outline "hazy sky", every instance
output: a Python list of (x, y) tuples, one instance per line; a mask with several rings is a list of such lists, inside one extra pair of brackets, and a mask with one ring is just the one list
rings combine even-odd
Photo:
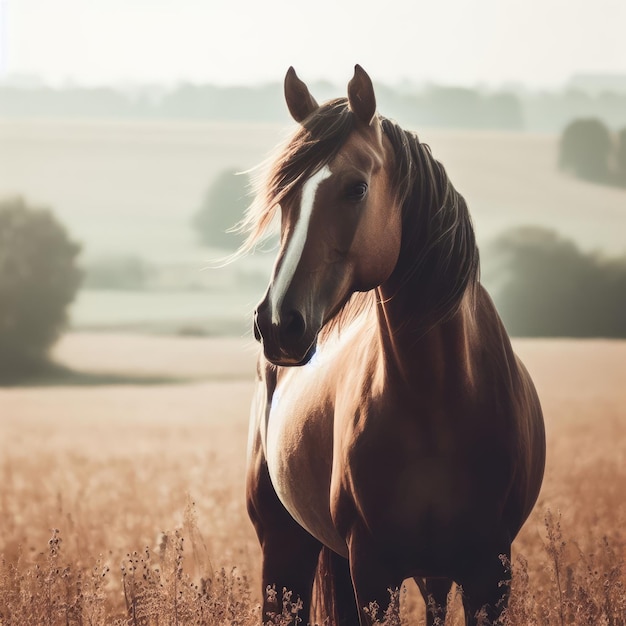
[(342, 83), (350, 77), (354, 63), (361, 63), (377, 81), (391, 83), (400, 81), (498, 85), (518, 81), (531, 86), (559, 86), (577, 72), (626, 73), (626, 0), (382, 0), (375, 3), (368, 0), (159, 0), (0, 0), (4, 22), (0, 27), (2, 58), (0, 72), (15, 74), (36, 74), (54, 83), (69, 80), (85, 83), (156, 82), (169, 84), (183, 80), (235, 84), (281, 80), (287, 67), (292, 64), (307, 81), (319, 78)]

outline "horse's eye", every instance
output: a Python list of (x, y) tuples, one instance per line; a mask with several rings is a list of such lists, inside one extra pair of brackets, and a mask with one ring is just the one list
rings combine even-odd
[(368, 187), (367, 183), (363, 182), (359, 182), (351, 186), (348, 191), (348, 198), (352, 201), (356, 202), (360, 201), (364, 199), (367, 193)]

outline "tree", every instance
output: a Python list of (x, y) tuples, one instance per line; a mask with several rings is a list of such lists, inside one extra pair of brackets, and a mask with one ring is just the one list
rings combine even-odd
[(242, 235), (228, 231), (242, 219), (246, 209), (250, 203), (249, 192), (250, 181), (247, 175), (237, 174), (235, 170), (231, 169), (221, 172), (208, 189), (201, 206), (192, 219), (192, 224), (197, 232), (200, 241), (203, 245), (208, 246), (229, 249), (236, 249), (243, 241)]
[(561, 169), (572, 172), (577, 177), (596, 182), (605, 182), (610, 178), (609, 159), (612, 152), (612, 142), (610, 132), (602, 121), (594, 118), (576, 119), (568, 125), (563, 132), (560, 142), (559, 165)]
[(81, 247), (70, 239), (65, 229), (48, 209), (28, 206), (21, 197), (0, 201), (0, 379), (16, 378), (31, 373), (46, 362), (48, 351), (63, 329), (67, 321), (67, 307), (74, 298), (81, 279), (81, 273), (76, 264), (76, 259)]

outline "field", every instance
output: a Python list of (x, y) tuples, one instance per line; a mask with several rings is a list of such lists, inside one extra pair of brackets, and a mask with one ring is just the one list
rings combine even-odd
[[(56, 358), (76, 372), (62, 381), (0, 390), (0, 444), (2, 477), (0, 531), (0, 624), (255, 624), (259, 620), (259, 548), (245, 512), (243, 490), (248, 404), (251, 393), (255, 349), (249, 340), (151, 337), (130, 335), (69, 333), (56, 348)], [(514, 545), (513, 601), (509, 624), (624, 624), (626, 598), (623, 565), (626, 554), (626, 381), (624, 377), (626, 343), (614, 341), (517, 340), (514, 345), (536, 381), (546, 417), (549, 463), (538, 505)], [(423, 611), (412, 583), (401, 594), (401, 615), (423, 620)], [(459, 624), (458, 597), (448, 624)]]

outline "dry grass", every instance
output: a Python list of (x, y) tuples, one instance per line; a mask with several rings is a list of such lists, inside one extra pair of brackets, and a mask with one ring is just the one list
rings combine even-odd
[[(68, 386), (0, 389), (0, 506), (0, 624), (160, 624), (259, 624), (259, 550), (243, 504), (244, 467), (248, 406), (251, 391), (252, 353), (245, 341), (73, 335), (59, 347), (59, 354), (71, 366), (95, 370), (99, 363), (115, 374), (191, 377), (189, 382), (166, 385)], [(626, 387), (624, 377), (626, 342), (521, 341), (515, 345), (536, 380), (546, 413), (549, 455), (545, 483), (537, 507), (513, 547), (513, 596), (506, 624), (591, 624), (624, 625), (626, 612), (624, 558), (626, 554)], [(402, 623), (421, 623), (424, 610), (414, 585), (409, 585), (398, 593)], [(459, 597), (454, 598), (447, 624), (462, 624)], [(274, 622), (285, 625), (298, 608), (294, 599)], [(398, 615), (388, 614), (385, 624), (398, 624)]]

